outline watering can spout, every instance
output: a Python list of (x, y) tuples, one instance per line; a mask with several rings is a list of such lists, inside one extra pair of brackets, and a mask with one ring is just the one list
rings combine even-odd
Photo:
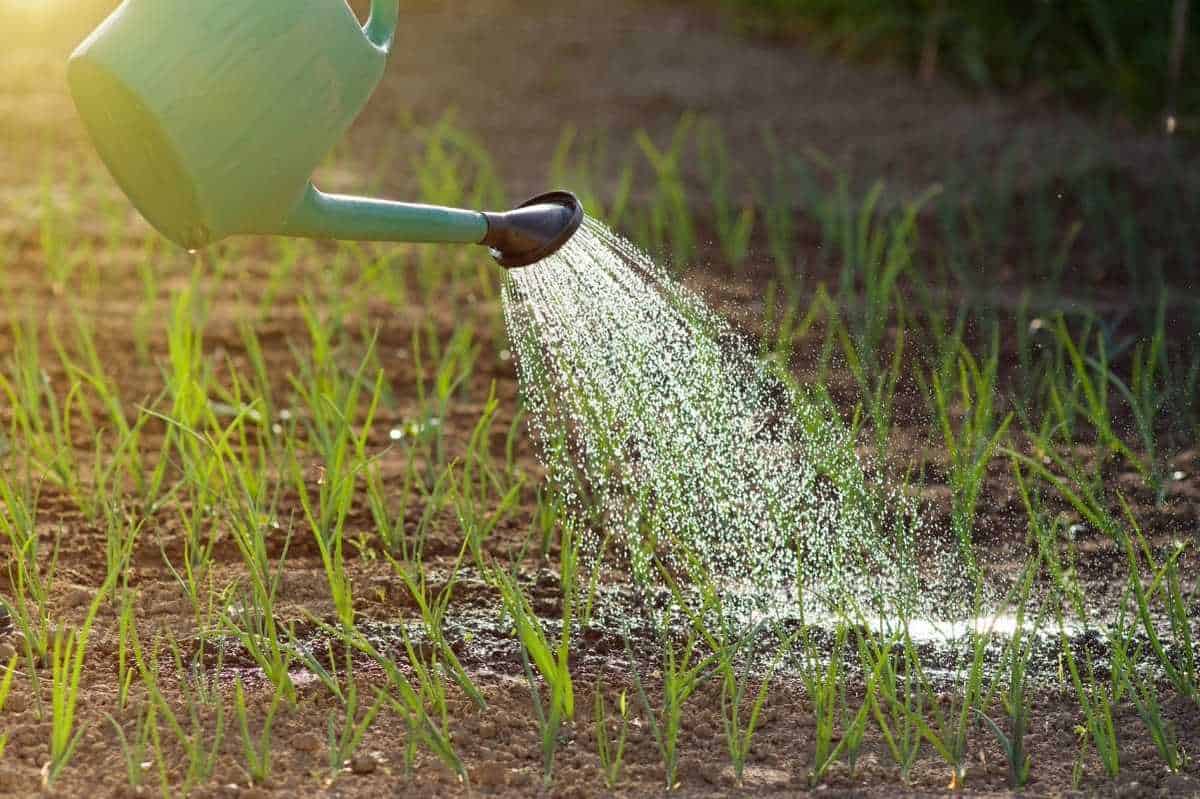
[(276, 233), (283, 235), (327, 239), (477, 244), (487, 246), (498, 263), (506, 268), (525, 266), (544, 259), (559, 249), (578, 230), (584, 215), (582, 207), (573, 194), (561, 190), (536, 196), (509, 212), (484, 212), (419, 204), (395, 202), (323, 193), (310, 185), (304, 198)]
[(506, 268), (521, 267), (540, 261), (560, 249), (575, 233), (581, 225), (584, 214), (582, 207), (575, 195), (566, 191), (555, 191), (533, 197), (507, 213), (484, 213), (488, 226), (487, 235), (479, 242), (489, 247), (495, 260)]
[(194, 250), (234, 234), (276, 234), (338, 239), (488, 244), (503, 266), (525, 265), (555, 250), (577, 229), (583, 213), (573, 196), (555, 193), (505, 215), (321, 193), (310, 182), (313, 171), (342, 137), (381, 79), (398, 21), (398, 0), (372, 0), (367, 25), (362, 25), (344, 0), (125, 0), (71, 55), (67, 78), (83, 123), (114, 178), (149, 222), (173, 242)]
[(310, 184), (302, 200), (278, 229), (264, 232), (297, 237), (362, 241), (395, 241), (441, 243), (479, 243), (487, 233), (487, 220), (482, 212), (323, 193)]

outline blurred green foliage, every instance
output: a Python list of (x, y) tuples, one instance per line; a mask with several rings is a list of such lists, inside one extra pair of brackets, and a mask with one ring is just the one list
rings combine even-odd
[[(952, 72), (973, 85), (991, 88), (1044, 87), (1068, 96), (1103, 103), (1142, 119), (1163, 114), (1174, 98), (1176, 111), (1187, 118), (1200, 113), (1200, 10), (1186, 0), (723, 0), (743, 24), (757, 31), (777, 35), (805, 35), (837, 51), (857, 57), (901, 59), (927, 76), (942, 71)], [(1181, 59), (1177, 79), (1172, 77), (1172, 56)]]

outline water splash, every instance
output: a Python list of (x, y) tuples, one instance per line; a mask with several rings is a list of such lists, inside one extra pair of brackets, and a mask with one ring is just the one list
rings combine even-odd
[(773, 368), (759, 360), (749, 342), (637, 248), (591, 219), (557, 254), (530, 267), (511, 271), (503, 292), (504, 312), (533, 431), (551, 482), (564, 499), (572, 521), (591, 533), (593, 549), (605, 534), (622, 545), (635, 579), (644, 584), (657, 582), (656, 558), (674, 572), (708, 577), (721, 587), (752, 587), (737, 593), (765, 605), (782, 591), (795, 601), (798, 577), (828, 593), (862, 599), (865, 588), (873, 599), (913, 595), (900, 585), (913, 576), (903, 556), (920, 518), (872, 485), (857, 459), (848, 433), (830, 418), (832, 409), (791, 388)]

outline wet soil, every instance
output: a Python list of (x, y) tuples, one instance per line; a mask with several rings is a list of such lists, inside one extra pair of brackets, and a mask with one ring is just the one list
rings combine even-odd
[[(481, 0), (464, 9), (434, 2), (409, 6), (386, 82), (354, 129), (345, 153), (322, 172), (328, 188), (355, 189), (372, 180), (397, 196), (411, 196), (413, 183), (401, 166), (381, 173), (371, 155), (388, 149), (392, 164), (405, 165), (411, 143), (394, 136), (412, 120), (427, 123), (456, 106), (462, 126), (481, 135), (513, 195), (539, 192), (562, 123), (617, 133), (641, 126), (662, 142), (684, 110), (701, 110), (722, 122), (745, 173), (764, 181), (771, 168), (758, 143), (761, 123), (775, 126), (784, 147), (816, 146), (865, 178), (885, 177), (898, 195), (916, 194), (954, 161), (987, 175), (1004, 147), (1018, 140), (1049, 169), (1078, 156), (1150, 183), (1175, 164), (1175, 142), (1020, 97), (970, 97), (950, 84), (918, 85), (891, 68), (852, 66), (823, 58), (799, 45), (761, 42), (732, 35), (717, 12), (679, 3)], [(148, 231), (115, 190), (82, 138), (61, 81), (64, 42), (15, 6), (0, 5), (0, 28), (30, 32), (0, 55), (0, 291), (0, 359), (12, 350), (9, 323), (30, 316), (62, 324), (78, 310), (89, 319), (107, 367), (131, 409), (162, 386), (162, 318), (194, 264), (161, 251), (153, 257), (160, 277), (146, 358), (137, 357), (133, 325), (142, 285), (137, 273)], [(446, 633), (488, 703), (485, 711), (457, 693), (451, 697), (451, 730), (475, 792), (509, 796), (606, 796), (588, 716), (597, 689), (614, 705), (636, 665), (654, 696), (660, 678), (635, 601), (615, 602), (609, 613), (625, 616), (638, 663), (630, 662), (617, 620), (578, 636), (573, 652), (579, 719), (564, 732), (552, 788), (542, 788), (539, 741), (514, 642), (498, 620), (496, 594), (470, 575), (456, 592)], [(812, 706), (794, 676), (783, 675), (771, 692), (743, 785), (734, 784), (724, 743), (716, 685), (702, 687), (684, 713), (679, 795), (856, 795), (946, 794), (950, 775), (933, 750), (924, 747), (905, 785), (873, 726), (854, 771), (838, 762), (816, 787), (807, 784), (815, 737)], [(332, 780), (325, 743), (327, 719), (341, 707), (316, 680), (298, 671), (299, 702), (274, 722), (274, 776), (265, 785), (251, 786), (235, 728), (228, 727), (217, 772), (194, 796), (443, 796), (467, 792), (430, 754), (419, 753), (414, 774), (404, 774), (402, 721), (386, 711), (364, 740), (359, 757)], [(410, 347), (413, 331), (430, 323), (444, 340), (459, 323), (471, 322), (485, 341), (476, 373), (442, 421), (451, 453), (461, 453), (493, 382), (500, 403), (495, 430), (506, 431), (517, 409), (517, 388), (494, 300), (471, 298), (467, 288), (426, 306), (393, 307), (379, 299), (356, 308), (345, 327), (376, 326), (391, 395), (369, 443), (374, 452), (388, 448), (388, 432), (419, 413)], [(336, 298), (325, 248), (300, 260), (288, 289), (261, 308), (275, 245), (251, 240), (226, 253), (228, 277), (215, 288), (205, 343), (213, 362), (248, 363), (236, 326), (254, 320), (278, 397), (288, 397), (293, 345), (305, 342), (298, 286), (317, 285), (326, 299)], [(119, 712), (115, 611), (104, 607), (91, 643), (77, 723), (85, 731), (76, 755), (51, 795), (157, 795), (157, 766), (135, 763), (147, 786), (130, 790), (112, 713), (131, 735), (141, 697)], [(164, 562), (182, 549), (179, 521), (170, 510), (153, 516), (130, 569), (142, 640), (170, 634), (185, 645), (196, 640), (196, 620)], [(1082, 717), (1050, 648), (1045, 656), (1027, 744), (1034, 761), (1028, 795), (1070, 795)], [(43, 540), (61, 542), (54, 618), (77, 623), (102, 579), (104, 532), (47, 483), (38, 499)], [(1193, 761), (1180, 776), (1167, 774), (1131, 706), (1117, 709), (1123, 758), (1120, 778), (1106, 781), (1093, 754), (1085, 753), (1078, 791), (1088, 795), (1183, 796), (1200, 793), (1200, 772)], [(39, 791), (49, 735), (45, 700), (20, 679), (0, 721), (11, 737), (0, 767), (0, 795), (26, 796)], [(1132, 477), (1109, 465), (1110, 480), (1127, 486), (1151, 542), (1196, 541), (1200, 510), (1200, 452), (1183, 446), (1171, 455), (1180, 473), (1162, 506)], [(78, 240), (107, 243), (114, 220), (124, 230), (116, 246), (86, 257), (76, 277), (102, 276), (85, 295), (55, 283), (40, 238), (45, 192), (78, 206)], [(329, 620), (334, 614), (316, 546), (304, 535), (292, 541), (278, 615), (318, 651), (323, 640), (312, 619)], [(360, 624), (381, 645), (398, 645), (396, 624), (416, 616), (400, 579), (368, 546), (351, 566)], [(982, 546), (997, 575), (1013, 574), (1028, 552), (1023, 511), (1004, 463), (990, 473), (981, 507)], [(935, 521), (949, 516), (944, 459), (911, 385), (901, 388), (913, 408), (897, 431), (896, 458), (928, 465), (924, 498)], [(733, 318), (758, 318), (768, 266), (732, 280), (716, 265), (689, 278)], [(638, 796), (664, 793), (663, 770), (647, 725), (639, 719), (630, 727), (627, 764), (616, 794)], [(1122, 557), (1110, 541), (1081, 531), (1081, 573), (1091, 597), (1115, 599), (1125, 585)], [(1006, 794), (1004, 757), (982, 726), (972, 732), (966, 793)], [(221, 650), (218, 683), (228, 702), (235, 677), (249, 686), (252, 728), (260, 726), (270, 700), (262, 679), (235, 644)], [(520, 509), (487, 543), (488, 554), (502, 562), (526, 551), (536, 498), (532, 487), (522, 494)], [(547, 563), (529, 555), (519, 564), (539, 614), (551, 621), (559, 610), (553, 551)], [(462, 536), (450, 517), (440, 520), (426, 547), (431, 580), (450, 569)], [(1163, 705), (1186, 752), (1200, 752), (1200, 711), (1171, 697)], [(222, 540), (208, 581), (222, 588), (245, 577), (235, 546)], [(83, 34), (98, 18), (104, 3), (82, 3), (62, 24)], [(172, 783), (182, 776), (182, 749), (163, 731)], [(516, 463), (533, 478), (541, 472), (531, 447), (521, 440)], [(845, 400), (857, 392), (848, 375), (836, 376), (830, 392)], [(169, 699), (181, 703), (179, 672), (163, 672)], [(370, 516), (359, 508), (350, 535), (369, 532)], [(378, 670), (359, 662), (363, 684), (383, 684)], [(618, 598), (631, 596), (616, 574), (605, 591)], [(67, 376), (51, 367), (47, 378), (65, 393)], [(0, 658), (14, 642), (14, 632), (0, 629)], [(215, 660), (185, 647), (203, 673)], [(385, 474), (400, 474), (399, 457), (384, 455)], [(12, 410), (0, 406), (0, 425), (7, 425)]]

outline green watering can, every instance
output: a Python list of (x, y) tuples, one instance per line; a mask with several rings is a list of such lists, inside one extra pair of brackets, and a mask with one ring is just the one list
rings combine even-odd
[(552, 254), (575, 233), (584, 215), (578, 200), (567, 191), (537, 195), (511, 212), (491, 213), (320, 193), (309, 180), (314, 169), (344, 134), (381, 79), (398, 20), (398, 0), (372, 0), (369, 20), (363, 28), (344, 0), (126, 0), (72, 53), (67, 76), (78, 111), (105, 164), (133, 203), (153, 226), (182, 247), (194, 250), (233, 234), (262, 234), (358, 240), (486, 244), (504, 267), (524, 266)]

